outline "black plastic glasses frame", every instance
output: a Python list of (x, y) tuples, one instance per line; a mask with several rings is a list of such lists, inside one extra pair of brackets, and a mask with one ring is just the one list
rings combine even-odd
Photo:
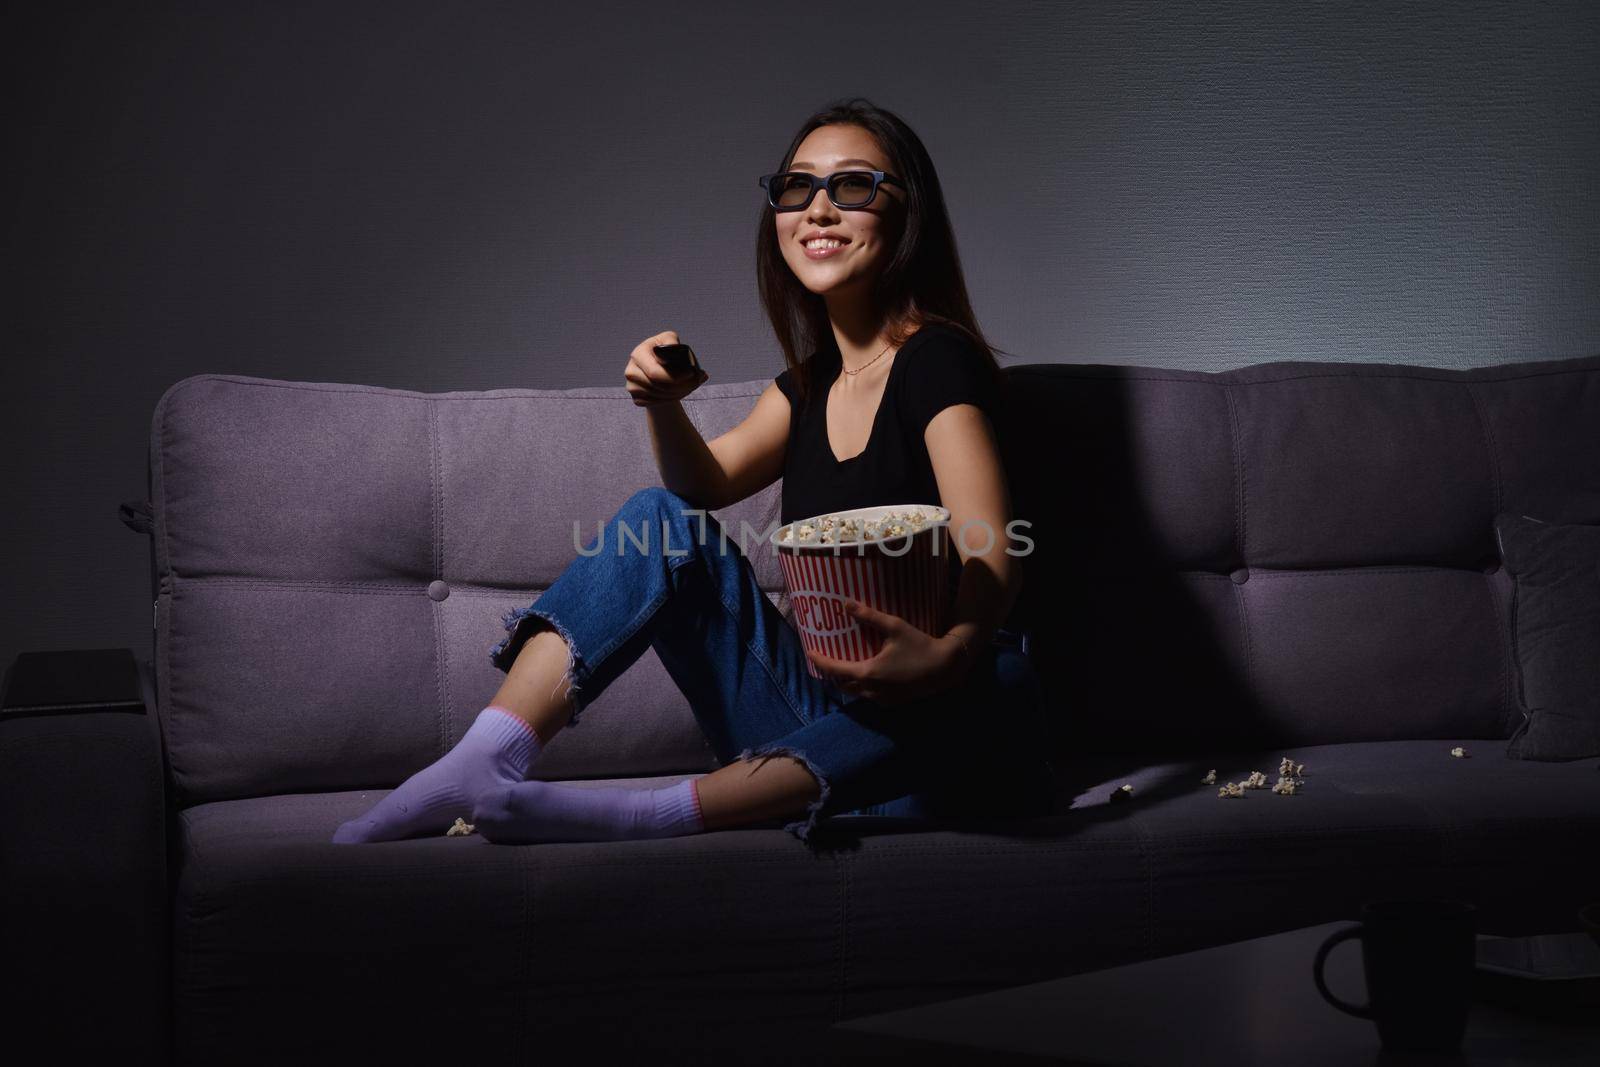
[[(810, 205), (819, 188), (827, 187), (829, 196), (834, 205), (844, 210), (854, 210), (867, 207), (875, 201), (879, 186), (885, 183), (906, 187), (903, 182), (881, 170), (848, 170), (834, 173), (822, 178), (808, 172), (796, 171), (780, 172), (762, 176), (757, 181), (765, 189), (769, 205), (777, 212), (801, 211)], [(873, 185), (866, 200), (857, 204), (839, 205), (834, 195), (839, 180), (851, 176), (871, 176)], [(803, 201), (796, 205), (779, 205), (774, 194), (774, 184), (778, 178), (798, 177), (806, 180), (810, 187)]]

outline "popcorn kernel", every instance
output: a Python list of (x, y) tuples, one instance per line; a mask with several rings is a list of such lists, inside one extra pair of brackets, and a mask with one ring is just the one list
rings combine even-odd
[(790, 543), (809, 543), (831, 545), (886, 540), (918, 532), (936, 523), (936, 515), (917, 509), (900, 512), (888, 512), (878, 518), (864, 520), (858, 517), (842, 517), (832, 514), (816, 517), (814, 521), (791, 523), (780, 532), (778, 540)]

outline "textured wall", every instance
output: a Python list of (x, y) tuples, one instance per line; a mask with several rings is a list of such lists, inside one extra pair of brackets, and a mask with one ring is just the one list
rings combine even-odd
[(1581, 3), (1282, 4), (814, 3), (786, 16), (772, 4), (442, 4), (392, 1), (380, 4), (56, 5), (16, 37), (19, 107), (10, 141), (20, 186), (6, 206), (11, 278), (0, 427), (9, 500), (0, 658), (28, 649), (150, 645), (146, 546), (115, 520), (117, 502), (144, 496), (148, 418), (169, 383), (205, 371), (434, 390), (617, 384), (632, 345), (668, 327), (694, 343), (718, 383), (772, 376), (782, 367), (755, 300), (752, 259), (759, 188), (801, 117), (830, 97), (859, 93), (901, 113), (923, 136), (940, 170), (981, 325), (1015, 362), (1076, 361), (1219, 369), (1278, 359), (1401, 362), (1460, 367), (1600, 352), (1597, 285), (1600, 5)]

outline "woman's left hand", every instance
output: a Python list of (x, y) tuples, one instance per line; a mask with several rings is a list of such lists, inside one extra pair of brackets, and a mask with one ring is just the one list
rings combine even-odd
[(807, 650), (806, 654), (812, 663), (844, 692), (868, 698), (886, 706), (906, 703), (946, 689), (958, 683), (965, 674), (964, 651), (959, 638), (933, 637), (901, 618), (856, 601), (846, 601), (846, 609), (858, 623), (875, 628), (883, 633), (882, 645), (876, 654), (864, 661), (841, 660)]

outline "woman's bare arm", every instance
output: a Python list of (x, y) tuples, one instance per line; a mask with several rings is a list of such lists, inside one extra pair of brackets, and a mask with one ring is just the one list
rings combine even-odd
[(1011, 501), (993, 429), (982, 409), (968, 403), (948, 406), (929, 421), (924, 437), (943, 503), (950, 512), (950, 542), (964, 563), (952, 621), (944, 636), (960, 640), (965, 646), (968, 666), (1007, 617), (1022, 587), (1021, 559), (1005, 552)]
[(699, 507), (712, 509), (722, 506), (715, 502), (724, 493), (722, 472), (714, 456), (678, 400), (652, 404), (645, 408), (653, 456), (664, 487)]
[(781, 476), (789, 427), (789, 402), (775, 384), (766, 386), (749, 414), (736, 426), (706, 443), (678, 401), (654, 404), (646, 408), (655, 460), (661, 473), (663, 486), (706, 510), (717, 510), (737, 502), (773, 483)]

